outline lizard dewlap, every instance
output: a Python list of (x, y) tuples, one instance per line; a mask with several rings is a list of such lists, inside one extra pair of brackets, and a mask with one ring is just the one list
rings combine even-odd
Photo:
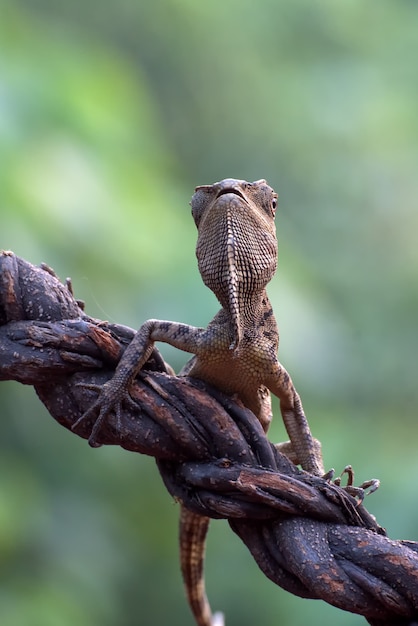
[(198, 187), (191, 201), (193, 215), (199, 231), (196, 251), (200, 273), (205, 284), (214, 292), (222, 306), (229, 309), (233, 318), (235, 335), (230, 347), (237, 348), (242, 338), (242, 324), (239, 318), (241, 309), (247, 298), (247, 294), (261, 293), (273, 276), (277, 266), (277, 242), (274, 221), (274, 207), (272, 201), (278, 198), (264, 180), (252, 183), (227, 179), (210, 186)]

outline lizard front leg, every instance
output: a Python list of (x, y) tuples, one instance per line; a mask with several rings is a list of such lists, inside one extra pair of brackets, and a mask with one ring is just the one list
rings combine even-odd
[(90, 446), (98, 446), (97, 440), (100, 430), (108, 415), (114, 410), (119, 420), (122, 402), (129, 388), (135, 377), (152, 353), (154, 342), (161, 341), (187, 352), (196, 352), (202, 341), (205, 329), (174, 322), (151, 319), (145, 322), (139, 329), (131, 342), (126, 349), (116, 369), (113, 377), (101, 387), (85, 385), (88, 387), (99, 391), (99, 396), (89, 408), (74, 424), (72, 429), (76, 430), (79, 424), (97, 414), (89, 439)]
[(286, 369), (277, 361), (273, 371), (273, 375), (265, 382), (271, 392), (279, 398), (280, 402), (280, 408), (283, 421), (290, 439), (292, 452), (290, 453), (283, 447), (282, 451), (293, 460), (292, 456), (301, 465), (304, 470), (316, 475), (320, 476), (324, 475), (324, 470), (320, 442), (313, 437), (310, 429), (309, 424), (304, 412), (301, 400)]

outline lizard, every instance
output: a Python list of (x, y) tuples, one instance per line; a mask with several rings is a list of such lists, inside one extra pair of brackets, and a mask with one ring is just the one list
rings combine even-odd
[[(80, 422), (97, 414), (88, 443), (96, 446), (100, 429), (108, 414), (113, 410), (119, 417), (123, 399), (136, 375), (149, 357), (156, 341), (161, 341), (194, 355), (180, 373), (204, 381), (228, 394), (235, 395), (255, 414), (266, 432), (272, 418), (270, 391), (279, 398), (282, 417), (290, 440), (281, 450), (306, 471), (319, 476), (324, 474), (320, 445), (312, 436), (299, 396), (288, 373), (277, 359), (279, 336), (273, 311), (265, 289), (276, 271), (278, 255), (275, 218), (278, 196), (263, 178), (252, 183), (235, 179), (225, 179), (217, 183), (196, 187), (191, 203), (192, 213), (198, 232), (196, 254), (201, 278), (217, 297), (222, 308), (205, 329), (180, 323), (151, 319), (142, 325), (125, 351), (112, 378), (102, 386), (98, 398), (73, 426), (75, 430)], [(198, 626), (213, 626), (218, 623), (212, 615), (205, 591), (203, 573), (205, 539), (210, 519), (190, 511), (181, 504), (180, 525), (180, 562), (188, 600)]]

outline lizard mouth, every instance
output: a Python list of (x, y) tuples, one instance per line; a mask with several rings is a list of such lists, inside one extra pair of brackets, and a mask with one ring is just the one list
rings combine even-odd
[(217, 198), (221, 197), (223, 195), (233, 194), (238, 196), (239, 197), (243, 200), (247, 202), (246, 198), (245, 197), (241, 192), (239, 189), (233, 188), (229, 188), (221, 189), (218, 193), (216, 197)]

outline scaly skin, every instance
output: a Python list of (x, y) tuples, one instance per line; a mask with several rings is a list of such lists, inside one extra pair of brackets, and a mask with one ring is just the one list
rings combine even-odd
[[(237, 394), (246, 407), (252, 410), (266, 431), (271, 420), (271, 392), (279, 398), (282, 417), (290, 439), (289, 457), (307, 471), (317, 475), (324, 474), (319, 443), (312, 436), (300, 400), (289, 375), (277, 359), (279, 337), (276, 322), (265, 289), (274, 274), (277, 264), (277, 244), (274, 220), (277, 196), (264, 179), (251, 183), (233, 179), (226, 179), (212, 185), (197, 187), (191, 202), (192, 212), (198, 231), (196, 254), (202, 279), (218, 298), (222, 308), (206, 329), (168, 321), (149, 320), (143, 324), (126, 350), (112, 379), (104, 385), (97, 400), (75, 425), (99, 411), (89, 442), (95, 446), (100, 428), (110, 411), (120, 412), (122, 401), (136, 375), (150, 355), (155, 341), (162, 341), (194, 355), (181, 373), (207, 382), (228, 394)], [(204, 588), (203, 569), (204, 549), (208, 520), (188, 511), (182, 506), (180, 529), (181, 565), (189, 602), (198, 626), (214, 626)]]

